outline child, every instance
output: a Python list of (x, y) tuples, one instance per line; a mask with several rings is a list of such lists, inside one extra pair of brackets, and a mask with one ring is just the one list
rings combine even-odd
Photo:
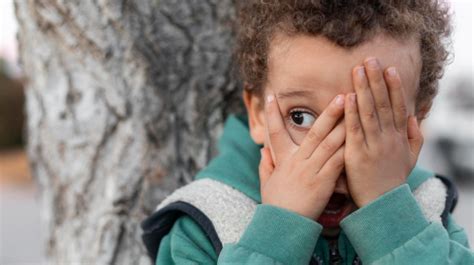
[(424, 139), (418, 126), (430, 109), (447, 54), (442, 42), (450, 28), (446, 9), (434, 0), (406, 1), (379, 1), (293, 0), (267, 1), (247, 0), (239, 9), (238, 57), (245, 86), (243, 95), (248, 117), (230, 115), (219, 143), (219, 155), (197, 175), (195, 181), (177, 190), (160, 203), (155, 213), (142, 223), (144, 241), (152, 258), (161, 264), (474, 264), (474, 253), (470, 250), (464, 230), (456, 224), (450, 214), (456, 203), (455, 189), (449, 180), (415, 165)]

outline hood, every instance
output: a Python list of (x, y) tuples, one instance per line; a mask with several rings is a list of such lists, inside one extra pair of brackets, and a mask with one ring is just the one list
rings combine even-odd
[[(260, 149), (264, 145), (259, 145), (254, 142), (250, 135), (248, 123), (248, 119), (246, 115), (237, 115), (233, 114), (228, 117), (225, 123), (223, 132), (218, 144), (218, 155), (210, 161), (208, 165), (199, 172), (194, 179), (210, 178), (226, 184), (242, 192), (258, 203), (261, 203), (259, 175), (258, 170), (259, 163), (261, 158), (260, 153)], [(412, 192), (425, 181), (435, 174), (416, 165), (408, 177), (407, 182)]]

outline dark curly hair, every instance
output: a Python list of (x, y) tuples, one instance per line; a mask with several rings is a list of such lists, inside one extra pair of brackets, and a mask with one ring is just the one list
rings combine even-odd
[(234, 53), (245, 89), (263, 96), (263, 88), (267, 80), (267, 61), (269, 50), (269, 45), (276, 32), (281, 32), (290, 36), (294, 34), (321, 35), (340, 46), (346, 48), (352, 48), (369, 40), (376, 34), (382, 32), (394, 38), (405, 38), (412, 36), (419, 38), (422, 63), (422, 67), (416, 102), (418, 113), (421, 103), (431, 103), (438, 90), (438, 80), (443, 76), (443, 69), (450, 54), (448, 50), (451, 27), (451, 15), (447, 4), (436, 0), (262, 0), (245, 0), (238, 4), (237, 44)]

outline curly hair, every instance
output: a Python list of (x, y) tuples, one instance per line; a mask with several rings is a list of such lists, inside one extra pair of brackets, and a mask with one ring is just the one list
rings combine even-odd
[(450, 10), (447, 4), (436, 0), (292, 0), (245, 0), (238, 4), (237, 42), (234, 54), (245, 89), (262, 96), (264, 86), (267, 80), (267, 61), (270, 43), (277, 32), (289, 35), (302, 34), (313, 36), (322, 35), (339, 46), (350, 49), (369, 40), (381, 31), (394, 38), (406, 38), (413, 35), (419, 39), (422, 64), (420, 80), (416, 98), (417, 112), (421, 103), (431, 103), (438, 90), (438, 80), (442, 77), (444, 67), (448, 60), (450, 53), (448, 49), (452, 27)]

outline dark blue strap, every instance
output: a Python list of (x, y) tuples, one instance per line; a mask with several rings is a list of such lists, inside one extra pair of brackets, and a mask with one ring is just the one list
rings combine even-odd
[(212, 223), (208, 217), (196, 207), (186, 202), (178, 201), (168, 205), (154, 213), (143, 221), (141, 225), (143, 231), (142, 238), (148, 252), (148, 254), (154, 263), (155, 263), (159, 246), (162, 239), (165, 236), (169, 233), (173, 225), (178, 218), (183, 215), (188, 215), (202, 228), (206, 235), (210, 240), (218, 256), (222, 248), (222, 244)]
[(436, 177), (441, 180), (446, 187), (447, 189), (447, 194), (444, 211), (443, 212), (441, 216), (443, 226), (447, 229), (448, 221), (448, 214), (453, 212), (457, 204), (458, 198), (458, 192), (456, 187), (452, 181), (448, 178), (444, 176), (437, 174), (436, 173)]

